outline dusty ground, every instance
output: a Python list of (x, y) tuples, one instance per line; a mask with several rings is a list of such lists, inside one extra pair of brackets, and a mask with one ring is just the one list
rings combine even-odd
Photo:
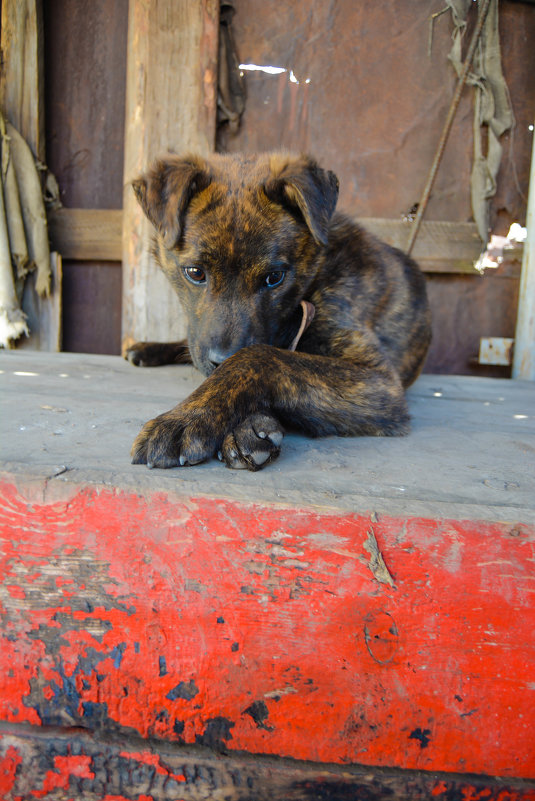
[(413, 431), (405, 438), (330, 438), (314, 441), (294, 434), (286, 436), (279, 461), (257, 474), (228, 470), (215, 460), (196, 467), (156, 470), (130, 465), (129, 449), (142, 424), (185, 397), (202, 379), (192, 367), (135, 368), (118, 357), (4, 351), (0, 353), (0, 378), (2, 410), (0, 425), (0, 468), (25, 477), (32, 476), (45, 481), (48, 489), (56, 482), (96, 483), (136, 488), (139, 492), (168, 491), (288, 504), (393, 513), (532, 522), (535, 518), (535, 388), (531, 383), (482, 378), (423, 375), (409, 392)]

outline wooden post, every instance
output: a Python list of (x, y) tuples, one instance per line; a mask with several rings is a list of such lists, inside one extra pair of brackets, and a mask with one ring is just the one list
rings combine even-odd
[[(21, 135), (27, 143), (36, 159), (44, 164), (46, 160), (45, 144), (43, 16), (42, 0), (1, 0), (1, 42), (2, 62), (0, 72), (0, 101), (5, 117)], [(43, 297), (36, 291), (36, 273), (31, 274), (26, 278), (22, 302), (22, 308), (28, 319), (29, 336), (18, 339), (15, 346), (20, 349), (55, 351), (61, 350), (61, 278), (62, 272), (61, 257), (57, 253), (51, 255), (51, 291), (49, 296)]]
[(27, 141), (35, 157), (41, 161), (45, 160), (44, 109), (43, 36), (43, 24), (41, 0), (2, 0), (1, 16), (2, 20), (1, 31), (2, 66), (0, 73), (0, 95), (4, 114), (11, 123)]
[(534, 131), (528, 202), (526, 217), (527, 239), (524, 246), (517, 321), (515, 337), (515, 346), (512, 377), (520, 379), (535, 380), (535, 133)]
[(150, 251), (151, 229), (135, 200), (130, 183), (157, 156), (166, 152), (213, 152), (215, 145), (219, 4), (217, 0), (130, 0), (129, 16), (125, 134), (125, 176), (123, 234), (123, 344), (140, 339), (166, 340), (181, 338), (185, 333), (180, 306), (167, 280), (154, 263)]

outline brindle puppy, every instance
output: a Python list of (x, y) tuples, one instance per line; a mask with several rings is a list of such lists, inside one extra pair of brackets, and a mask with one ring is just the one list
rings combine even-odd
[(133, 462), (157, 468), (197, 464), (217, 454), (229, 467), (257, 470), (278, 456), (285, 426), (312, 435), (401, 435), (409, 431), (409, 417), (403, 390), (419, 375), (430, 341), (430, 320), (424, 279), (415, 262), (401, 252), (379, 241), (336, 210), (338, 179), (309, 158), (277, 153), (253, 158), (216, 155), (206, 159), (194, 156), (164, 158), (133, 184), (137, 198), (156, 231), (154, 251), (158, 261), (179, 296), (188, 319), (188, 341), (168, 344), (136, 343), (126, 353), (128, 360), (138, 365), (192, 362), (208, 378), (184, 402), (144, 425), (132, 448)]

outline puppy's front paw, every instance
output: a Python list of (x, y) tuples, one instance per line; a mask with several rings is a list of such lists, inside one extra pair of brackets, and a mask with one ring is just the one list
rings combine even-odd
[(201, 419), (189, 419), (186, 414), (181, 415), (176, 409), (165, 413), (145, 424), (133, 445), (131, 453), (133, 464), (145, 464), (150, 468), (156, 467), (161, 468), (199, 464), (214, 455), (222, 439), (217, 437), (213, 427), (208, 422)]
[(161, 363), (158, 358), (158, 355), (154, 353), (152, 343), (137, 342), (122, 351), (125, 359), (135, 366), (156, 366)]
[(143, 367), (150, 367), (176, 363), (187, 363), (191, 361), (188, 348), (185, 342), (171, 343), (147, 342), (136, 342), (124, 348), (123, 353), (123, 357), (133, 365)]
[(228, 467), (236, 469), (247, 469), (254, 471), (261, 469), (274, 460), (280, 454), (280, 447), (284, 434), (282, 427), (278, 421), (270, 415), (255, 413), (248, 417), (231, 432), (226, 435), (220, 452), (218, 456)]

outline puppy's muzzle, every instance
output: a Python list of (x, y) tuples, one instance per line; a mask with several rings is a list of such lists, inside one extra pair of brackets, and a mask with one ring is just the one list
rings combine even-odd
[(211, 365), (213, 365), (214, 369), (220, 364), (236, 352), (232, 350), (226, 351), (216, 348), (210, 348), (207, 353), (207, 357)]

